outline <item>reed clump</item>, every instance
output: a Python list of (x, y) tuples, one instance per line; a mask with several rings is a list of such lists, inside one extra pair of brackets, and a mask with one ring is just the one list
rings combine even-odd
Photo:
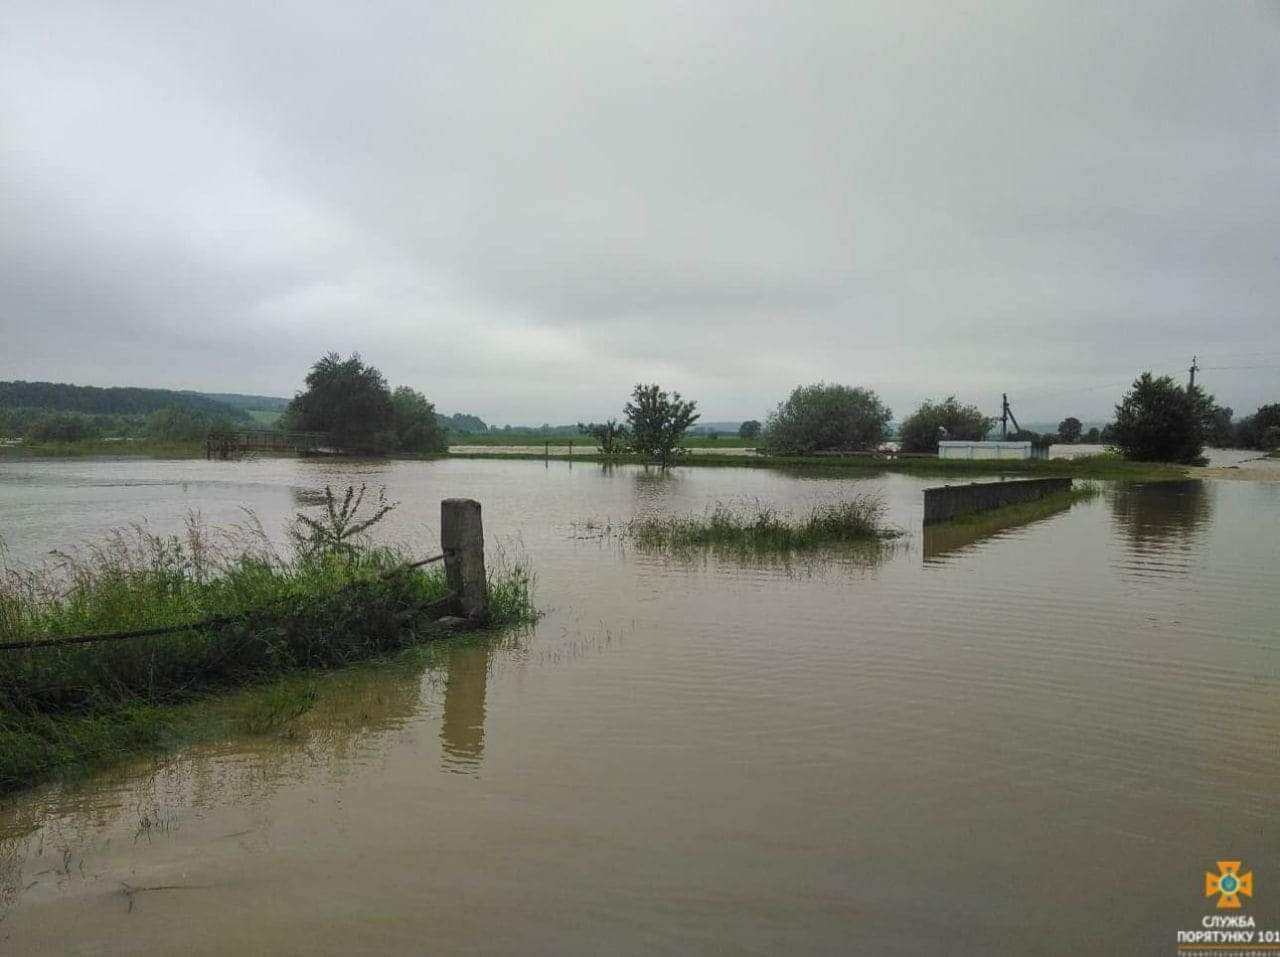
[(814, 506), (805, 516), (796, 519), (760, 502), (744, 509), (718, 504), (699, 515), (634, 518), (621, 528), (624, 538), (642, 549), (690, 550), (700, 548), (757, 552), (792, 552), (887, 540), (900, 536), (902, 531), (883, 525), (885, 505), (877, 495), (862, 495), (846, 500)]
[[(363, 491), (348, 490), (345, 500), (326, 489), (325, 513), (294, 524), (292, 554), (281, 556), (253, 517), (233, 530), (211, 530), (193, 515), (183, 535), (160, 536), (139, 525), (113, 533), (102, 544), (59, 554), (39, 569), (0, 564), (0, 642), (28, 642), (208, 622), (163, 635), (0, 651), (0, 792), (25, 786), (64, 768), (161, 746), (174, 735), (175, 708), (226, 688), (264, 684), (306, 669), (326, 669), (388, 655), (438, 632), (431, 619), (442, 613), (448, 593), (442, 566), (402, 568), (416, 557), (398, 549), (372, 546), (363, 533), (395, 507), (380, 497), (371, 521), (361, 513)], [(491, 570), (491, 626), (501, 627), (533, 618), (528, 569), (520, 562), (504, 562)], [(264, 706), (267, 719), (291, 710), (277, 704)]]

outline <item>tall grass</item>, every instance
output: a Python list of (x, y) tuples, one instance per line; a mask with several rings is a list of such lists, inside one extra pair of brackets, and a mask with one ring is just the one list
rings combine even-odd
[(701, 515), (635, 518), (622, 527), (623, 536), (640, 548), (655, 550), (686, 550), (703, 547), (726, 550), (732, 549), (759, 552), (790, 552), (883, 540), (899, 536), (900, 531), (883, 526), (884, 505), (880, 497), (863, 495), (848, 500), (816, 506), (797, 521), (771, 507), (760, 503), (745, 509), (718, 504)]
[[(448, 596), (443, 569), (437, 565), (385, 574), (413, 559), (404, 553), (339, 536), (336, 548), (303, 522), (294, 554), (282, 558), (254, 520), (233, 530), (211, 531), (193, 517), (182, 536), (159, 536), (137, 526), (111, 534), (101, 545), (59, 554), (40, 569), (0, 565), (0, 642), (40, 640), (198, 622), (217, 617), (214, 624), (151, 637), (0, 651), (0, 791), (25, 786), (69, 764), (96, 763), (119, 754), (160, 746), (171, 732), (170, 709), (223, 689), (264, 683), (306, 669), (324, 669), (390, 654), (439, 631), (430, 621), (432, 606)], [(491, 573), (491, 626), (501, 627), (532, 618), (529, 572), (520, 562), (500, 562)], [(297, 694), (287, 701), (264, 705), (266, 717), (300, 706)]]

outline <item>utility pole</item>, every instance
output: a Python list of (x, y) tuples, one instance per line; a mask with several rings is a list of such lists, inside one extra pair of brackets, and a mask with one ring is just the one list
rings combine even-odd
[(1002, 411), (1001, 416), (1002, 436), (1002, 440), (1007, 439), (1007, 426), (1009, 421), (1012, 421), (1016, 432), (1022, 430), (1013, 413), (1008, 400), (1007, 393), (1002, 393)]
[(1193, 360), (1189, 370), (1190, 376), (1189, 385), (1190, 389), (1195, 387), (1195, 375), (1199, 368), (1197, 364), (1197, 357), (1193, 356)]

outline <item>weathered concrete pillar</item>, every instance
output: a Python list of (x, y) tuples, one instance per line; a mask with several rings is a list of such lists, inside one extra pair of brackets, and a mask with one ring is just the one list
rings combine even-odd
[(445, 565), (448, 588), (456, 596), (455, 605), (462, 616), (473, 622), (482, 622), (488, 618), (488, 599), (484, 552), (483, 532), (480, 503), (471, 499), (456, 498), (443, 500), (441, 504), (441, 542)]

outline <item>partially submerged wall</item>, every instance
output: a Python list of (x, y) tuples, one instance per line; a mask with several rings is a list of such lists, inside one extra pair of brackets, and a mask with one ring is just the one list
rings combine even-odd
[(1007, 505), (1032, 501), (1072, 489), (1072, 478), (1048, 478), (1041, 479), (980, 483), (924, 489), (924, 525), (943, 522), (961, 515), (989, 510)]

